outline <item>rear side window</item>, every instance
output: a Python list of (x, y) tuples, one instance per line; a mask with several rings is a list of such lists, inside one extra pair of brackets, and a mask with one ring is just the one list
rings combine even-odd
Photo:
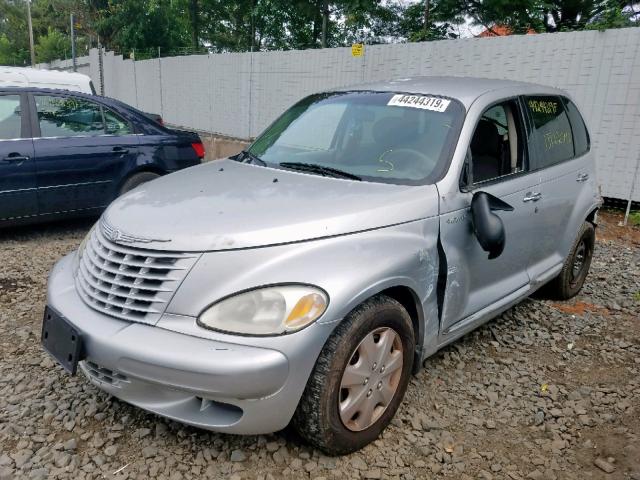
[(35, 99), (40, 127), (42, 137), (61, 137), (102, 135), (105, 130), (100, 106), (83, 98), (36, 95)]
[(4, 140), (21, 138), (21, 131), (22, 115), (19, 95), (5, 95), (0, 97), (0, 139)]
[(580, 156), (588, 152), (590, 148), (590, 140), (587, 128), (586, 127), (584, 121), (575, 104), (569, 100), (565, 98), (564, 101), (571, 125), (572, 129), (574, 144), (575, 156)]
[(131, 128), (128, 122), (116, 113), (108, 109), (104, 109), (105, 130), (107, 134), (112, 135), (127, 135), (133, 133)]
[(558, 96), (531, 96), (524, 99), (533, 124), (532, 143), (537, 151), (538, 163), (537, 168), (544, 168), (574, 158), (574, 147), (572, 131), (564, 104)]

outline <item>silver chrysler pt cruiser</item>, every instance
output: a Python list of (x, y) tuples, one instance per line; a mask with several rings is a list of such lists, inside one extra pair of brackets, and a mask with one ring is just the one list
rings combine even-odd
[(309, 96), (286, 111), (245, 151), (233, 157), (184, 170), (140, 186), (113, 202), (76, 251), (60, 260), (51, 272), (42, 335), (43, 346), (73, 375), (79, 367), (97, 387), (140, 408), (204, 429), (241, 434), (273, 433), (291, 423), (307, 441), (331, 455), (354, 451), (374, 440), (391, 420), (402, 400), (409, 381), (426, 357), (545, 286), (548, 293), (564, 300), (575, 295), (583, 286), (592, 256), (599, 199), (588, 131), (576, 105), (564, 91), (538, 85), (486, 79), (429, 77), (363, 85)]

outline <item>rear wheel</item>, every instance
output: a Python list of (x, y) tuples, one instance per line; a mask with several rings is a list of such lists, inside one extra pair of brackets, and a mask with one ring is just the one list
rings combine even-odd
[(404, 396), (410, 377), (415, 347), (414, 335), (411, 320), (407, 312), (397, 301), (385, 296), (377, 296), (364, 303), (351, 313), (336, 329), (323, 348), (293, 419), (293, 424), (302, 437), (318, 448), (331, 455), (345, 454), (358, 450), (376, 439), (392, 419)]
[(593, 254), (595, 242), (595, 227), (589, 222), (584, 222), (560, 273), (557, 277), (552, 280), (545, 289), (548, 294), (556, 298), (563, 300), (569, 299), (578, 294), (582, 287), (588, 274)]
[(119, 192), (119, 195), (122, 195), (142, 184), (160, 177), (160, 175), (156, 173), (150, 172), (140, 172), (132, 175), (124, 182)]

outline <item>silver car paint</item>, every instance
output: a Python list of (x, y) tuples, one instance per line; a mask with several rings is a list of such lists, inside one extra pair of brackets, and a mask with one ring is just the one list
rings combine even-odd
[[(293, 414), (319, 352), (335, 326), (359, 303), (384, 290), (402, 288), (416, 301), (418, 361), (521, 300), (559, 271), (580, 225), (598, 205), (592, 154), (551, 168), (510, 179), (482, 188), (512, 204), (517, 210), (501, 214), (507, 230), (507, 248), (500, 258), (489, 261), (473, 236), (469, 211), (472, 192), (460, 192), (459, 181), (463, 163), (477, 120), (489, 105), (505, 98), (530, 94), (565, 94), (559, 90), (515, 82), (478, 79), (426, 78), (367, 85), (347, 89), (398, 91), (446, 95), (460, 99), (468, 113), (447, 175), (435, 185), (418, 187), (387, 185), (328, 178), (224, 161), (189, 169), (145, 185), (115, 202), (105, 214), (110, 223), (127, 234), (172, 240), (154, 245), (156, 249), (204, 252), (178, 289), (155, 326), (133, 324), (105, 316), (87, 307), (75, 293), (72, 268), (73, 254), (60, 261), (50, 275), (48, 303), (86, 334), (89, 360), (129, 376), (130, 383), (114, 387), (89, 376), (101, 388), (139, 407), (200, 427), (235, 433), (265, 433), (284, 427)], [(277, 337), (245, 337), (206, 330), (196, 325), (196, 318), (207, 306), (228, 295), (257, 286), (296, 282), (316, 285), (329, 293), (330, 305), (319, 321), (299, 332)], [(441, 319), (438, 307), (438, 274), (446, 265), (446, 276)], [(566, 185), (579, 173), (590, 173), (590, 180), (571, 190)], [(544, 198), (535, 205), (521, 201), (529, 191), (540, 191)], [(438, 249), (439, 235), (447, 262), (441, 265)], [(561, 218), (565, 222), (560, 241), (554, 236)], [(242, 414), (224, 405), (240, 407)]]
[(437, 214), (437, 195), (435, 186), (420, 187), (428, 191), (426, 196), (418, 195), (416, 189), (410, 186), (348, 181), (332, 178), (323, 178), (293, 171), (269, 169), (227, 160), (196, 166), (143, 185), (114, 202), (105, 214), (107, 221), (127, 233), (143, 232), (146, 237), (172, 240), (158, 243), (158, 248), (175, 251), (215, 251), (265, 246), (339, 235), (397, 224)]

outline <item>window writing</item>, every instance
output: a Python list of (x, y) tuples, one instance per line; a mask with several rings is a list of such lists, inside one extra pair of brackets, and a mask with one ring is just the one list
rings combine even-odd
[(541, 169), (570, 159), (574, 157), (574, 141), (571, 126), (563, 103), (559, 97), (551, 96), (532, 96), (526, 98), (526, 105), (533, 122), (533, 129), (532, 140), (537, 149)]

